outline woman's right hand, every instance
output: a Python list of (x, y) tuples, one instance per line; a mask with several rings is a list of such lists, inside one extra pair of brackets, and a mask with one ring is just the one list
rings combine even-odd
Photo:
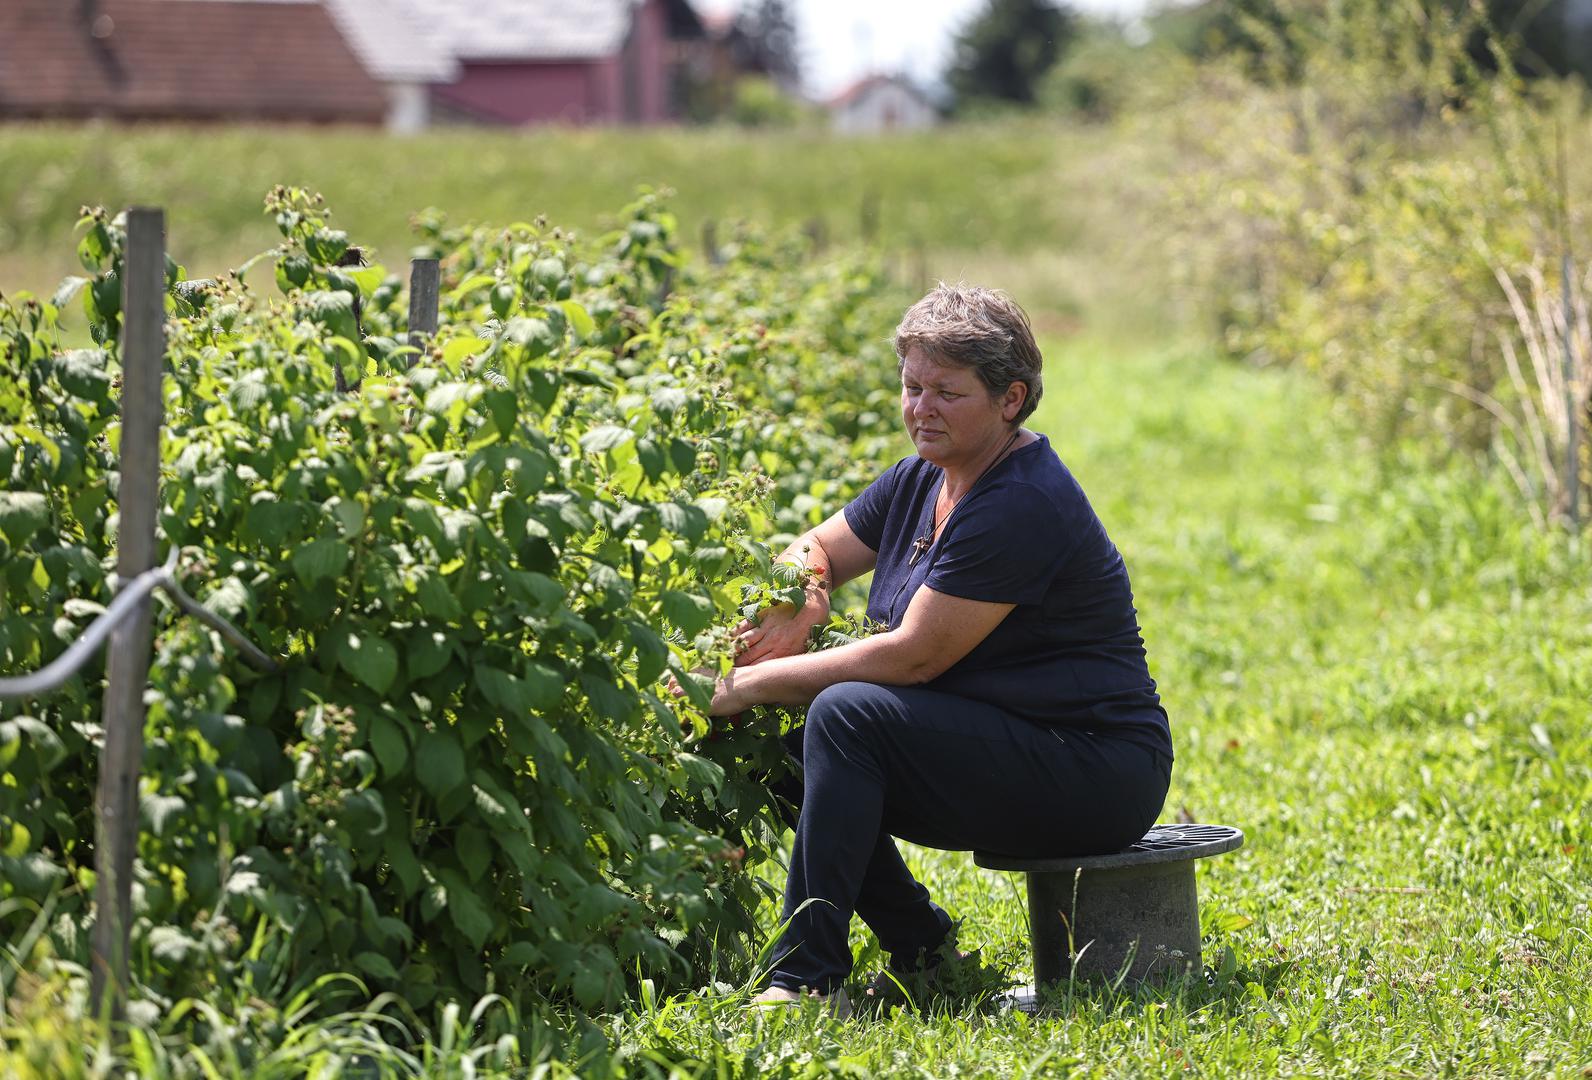
[(810, 633), (813, 627), (827, 624), (830, 612), (829, 594), (821, 586), (811, 585), (805, 591), (805, 601), (799, 610), (790, 604), (783, 604), (762, 610), (756, 620), (744, 620), (734, 628), (737, 651), (734, 666), (747, 666), (769, 659), (800, 654), (806, 651)]

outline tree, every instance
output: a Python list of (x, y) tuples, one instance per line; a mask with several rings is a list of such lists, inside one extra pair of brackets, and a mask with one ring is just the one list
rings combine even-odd
[(1028, 106), (1036, 103), (1039, 81), (1071, 43), (1078, 30), (1078, 18), (1070, 9), (1040, 0), (990, 0), (982, 12), (975, 16), (958, 34), (947, 79), (955, 95), (958, 110), (975, 103), (1006, 103)]
[(800, 64), (797, 50), (798, 38), (795, 22), (786, 0), (758, 0), (746, 6), (737, 19), (737, 28), (743, 36), (749, 50), (747, 69), (769, 75), (778, 87), (787, 93), (795, 93), (800, 83)]
[[(1294, 81), (1302, 75), (1304, 56), (1323, 28), (1342, 15), (1316, 0), (1206, 0), (1188, 8), (1170, 8), (1154, 18), (1157, 34), (1200, 58), (1231, 53), (1246, 61), (1251, 74), (1264, 80)], [(1423, 20), (1441, 12), (1473, 20), (1466, 48), (1469, 60), (1485, 73), (1497, 70), (1499, 51), (1506, 55), (1510, 64), (1525, 77), (1577, 75), (1592, 84), (1592, 12), (1584, 0), (1481, 0), (1424, 0), (1424, 7), (1414, 9)], [(1359, 0), (1366, 8), (1375, 9), (1382, 0)]]

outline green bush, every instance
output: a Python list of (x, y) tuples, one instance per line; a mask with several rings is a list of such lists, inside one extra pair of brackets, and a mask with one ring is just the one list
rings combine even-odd
[[(160, 526), (189, 590), (282, 662), (267, 676), (240, 665), (211, 630), (169, 612), (158, 616), (142, 789), (143, 828), (135, 888), (134, 971), (155, 1003), (226, 987), (274, 1001), (328, 973), (346, 971), (415, 1005), (495, 991), (512, 1001), (612, 1005), (638, 977), (668, 988), (743, 973), (755, 947), (751, 910), (771, 889), (749, 870), (770, 856), (778, 832), (765, 778), (783, 766), (768, 728), (710, 729), (697, 665), (729, 662), (726, 631), (745, 592), (771, 588), (766, 541), (801, 531), (865, 482), (894, 432), (891, 358), (881, 332), (901, 303), (869, 265), (808, 263), (800, 246), (737, 235), (725, 266), (700, 272), (680, 264), (673, 218), (652, 195), (625, 209), (619, 229), (590, 243), (539, 223), (454, 230), (432, 214), (418, 219), (421, 247), (443, 258), (441, 329), (418, 353), (404, 344), (407, 307), (398, 278), (359, 259), (316, 197), (279, 187), (267, 201), (285, 241), (269, 255), (279, 297), (260, 292), (245, 272), (197, 282), (171, 271)], [(88, 274), (52, 298), (0, 301), (0, 669), (34, 670), (57, 655), (110, 597), (119, 437), (116, 280), (124, 241), (119, 219), (86, 214), (80, 254)], [(54, 904), (47, 945), (56, 956), (85, 965), (101, 682), (92, 666), (54, 696), (0, 705), (0, 932), (15, 938), (41, 904)], [(62, 350), (59, 321), (77, 291), (101, 349)], [(690, 688), (690, 704), (669, 700), (659, 682), (671, 670)]]
[[(1174, 191), (1174, 215), (1182, 235), (1175, 262), (1231, 353), (1259, 363), (1300, 365), (1322, 376), (1384, 447), (1414, 435), (1442, 452), (1492, 453), (1540, 522), (1565, 510), (1567, 433), (1558, 256), (1568, 242), (1552, 134), (1565, 102), (1551, 84), (1525, 84), (1509, 66), (1507, 44), (1492, 37), (1480, 12), (1440, 5), (1424, 13), (1356, 0), (1327, 9), (1301, 1), (1271, 5), (1279, 21), (1258, 39), (1287, 76), (1256, 83), (1251, 67), (1208, 65), (1170, 120), (1188, 169)], [(1584, 430), (1588, 418), (1586, 322), (1581, 319), (1573, 364), (1577, 415)], [(1494, 71), (1472, 56), (1477, 38), (1495, 42)], [(1584, 270), (1575, 266), (1569, 286), (1575, 306), (1585, 310)]]

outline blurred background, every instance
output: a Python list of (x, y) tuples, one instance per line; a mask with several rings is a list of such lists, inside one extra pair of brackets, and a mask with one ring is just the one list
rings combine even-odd
[(910, 286), (963, 277), (1010, 289), (1048, 332), (1121, 331), (1154, 338), (1191, 334), (1238, 359), (1317, 372), (1380, 445), (1414, 436), (1447, 453), (1483, 454), (1508, 477), (1538, 524), (1578, 517), (1588, 382), (1585, 307), (1585, 91), (1592, 60), (1592, 0), (1227, 0), (1163, 4), (1132, 0), (878, 0), (334, 0), (0, 0), (0, 290), (46, 293), (76, 268), (74, 226), (82, 205), (163, 204), (173, 253), (195, 275), (214, 274), (274, 244), (260, 197), (277, 182), (318, 190), (372, 257), (396, 266), (409, 251), (412, 216), (506, 223), (536, 217), (590, 231), (645, 184), (670, 189), (683, 236), (700, 248), (741, 221), (805, 229), (815, 246), (872, 244)]

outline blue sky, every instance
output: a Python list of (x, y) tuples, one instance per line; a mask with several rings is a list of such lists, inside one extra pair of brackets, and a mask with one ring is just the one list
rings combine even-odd
[[(985, 4), (986, 0), (790, 0), (799, 22), (806, 88), (814, 96), (829, 96), (856, 78), (875, 71), (904, 73), (923, 82), (933, 81), (944, 68), (954, 29)], [(1145, 10), (1147, 0), (1073, 0), (1072, 7), (1089, 12), (1130, 16)], [(735, 0), (697, 0), (702, 10), (723, 10), (736, 8)]]

